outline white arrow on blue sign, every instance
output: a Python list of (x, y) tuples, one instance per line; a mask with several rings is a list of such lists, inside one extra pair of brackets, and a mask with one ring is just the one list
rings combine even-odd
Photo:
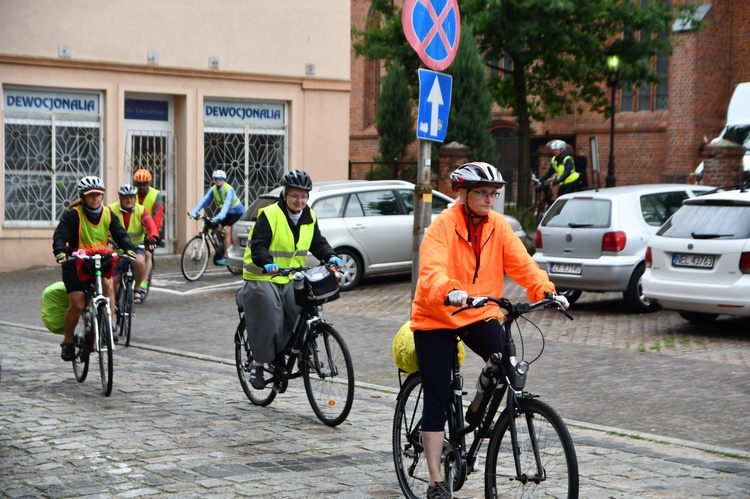
[(417, 138), (441, 142), (445, 140), (451, 103), (452, 77), (448, 75), (433, 71), (422, 69), (418, 69), (420, 88), (417, 122)]

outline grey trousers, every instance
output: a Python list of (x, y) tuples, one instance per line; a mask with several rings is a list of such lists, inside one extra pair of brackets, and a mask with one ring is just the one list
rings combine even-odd
[(299, 307), (294, 303), (293, 283), (280, 284), (264, 281), (245, 281), (241, 290), (243, 304), (245, 312), (245, 320), (249, 342), (255, 362), (266, 363), (273, 361), (278, 353), (283, 351), (292, 335), (299, 312)]

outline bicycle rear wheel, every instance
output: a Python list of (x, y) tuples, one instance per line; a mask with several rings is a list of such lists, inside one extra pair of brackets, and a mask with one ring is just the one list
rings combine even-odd
[[(519, 401), (520, 409), (513, 422), (516, 426), (521, 472), (521, 477), (516, 475), (510, 431), (510, 418), (507, 409), (501, 416), (491, 436), (488, 448), (485, 478), (485, 497), (559, 497), (578, 498), (579, 480), (577, 459), (572, 439), (561, 417), (547, 404), (537, 399), (524, 399)], [(535, 455), (535, 446), (538, 451), (540, 470)]]
[(83, 310), (75, 329), (73, 341), (75, 346), (75, 356), (72, 363), (75, 377), (78, 382), (83, 382), (87, 377), (89, 365), (91, 345), (87, 338), (86, 323), (88, 319), (88, 324), (93, 324), (93, 319), (91, 311), (88, 307)]
[(124, 337), (125, 341), (125, 346), (129, 346), (131, 333), (132, 319), (134, 312), (134, 300), (133, 279), (126, 274), (123, 274), (116, 295), (116, 330), (119, 337)]
[(108, 305), (102, 304), (98, 306), (96, 319), (99, 333), (99, 360), (102, 389), (104, 396), (109, 396), (112, 390), (113, 376), (113, 354), (111, 328)]
[(394, 463), (399, 484), (405, 496), (410, 499), (422, 498), (429, 484), (429, 474), (421, 436), (421, 427), (423, 403), (421, 380), (419, 372), (409, 375), (402, 385), (397, 400), (393, 423), (392, 442)]
[(181, 270), (184, 277), (189, 281), (194, 281), (199, 279), (204, 273), (208, 265), (210, 258), (210, 249), (207, 243), (202, 236), (198, 235), (191, 239), (186, 245), (182, 253), (181, 266)]
[(328, 324), (317, 324), (310, 333), (305, 344), (301, 361), (299, 366), (302, 371), (305, 388), (310, 405), (318, 418), (328, 426), (336, 426), (346, 419), (352, 407), (354, 394), (354, 372), (350, 353), (340, 333)]
[[(259, 390), (254, 388), (251, 384), (249, 378), (253, 359), (253, 355), (248, 342), (248, 336), (245, 325), (244, 316), (237, 327), (235, 335), (235, 358), (237, 371), (240, 383), (246, 396), (254, 405), (261, 406), (267, 406), (273, 401), (277, 393), (273, 388), (273, 383), (267, 383), (266, 388)], [(266, 374), (274, 372), (266, 370)]]

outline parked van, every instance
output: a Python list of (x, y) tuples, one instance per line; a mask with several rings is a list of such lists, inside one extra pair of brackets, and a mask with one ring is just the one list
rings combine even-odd
[[(750, 171), (750, 82), (745, 82), (737, 85), (729, 104), (727, 114), (727, 123), (719, 136), (711, 141), (712, 144), (722, 140), (728, 140), (735, 143), (743, 145), (745, 149), (745, 155), (743, 159), (743, 170), (746, 172)], [(696, 183), (700, 183), (703, 170), (704, 164), (702, 161), (695, 171), (695, 175)]]

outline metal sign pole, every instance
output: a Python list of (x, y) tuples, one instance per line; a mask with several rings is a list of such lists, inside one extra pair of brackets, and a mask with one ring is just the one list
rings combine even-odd
[(419, 139), (418, 168), (417, 185), (415, 186), (414, 205), (414, 222), (412, 256), (412, 290), (411, 294), (413, 300), (419, 273), (419, 250), (425, 230), (431, 222), (432, 202), (431, 163), (431, 142), (427, 140), (423, 140)]

